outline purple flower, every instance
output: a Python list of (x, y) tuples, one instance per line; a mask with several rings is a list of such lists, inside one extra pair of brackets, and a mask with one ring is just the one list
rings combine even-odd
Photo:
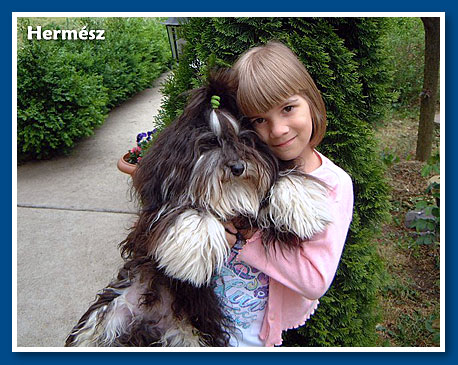
[(130, 150), (129, 151), (130, 155), (129, 158), (129, 162), (134, 164), (138, 162), (141, 158), (148, 147), (151, 141), (153, 134), (157, 133), (159, 131), (155, 127), (152, 131), (142, 132), (138, 134), (136, 138), (137, 146)]
[(138, 143), (145, 137), (147, 137), (147, 134), (143, 132), (141, 134), (140, 132), (137, 136), (137, 143)]

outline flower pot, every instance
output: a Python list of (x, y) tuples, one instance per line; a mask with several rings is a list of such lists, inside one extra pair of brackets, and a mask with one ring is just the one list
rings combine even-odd
[(132, 176), (136, 169), (136, 164), (132, 164), (128, 162), (127, 162), (129, 154), (130, 153), (127, 153), (124, 155), (118, 160), (117, 165), (118, 169), (123, 172)]

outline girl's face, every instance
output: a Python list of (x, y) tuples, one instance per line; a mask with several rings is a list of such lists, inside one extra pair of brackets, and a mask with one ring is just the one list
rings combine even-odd
[(301, 95), (293, 95), (283, 103), (262, 114), (256, 115), (250, 118), (255, 129), (261, 138), (271, 149), (276, 156), (282, 160), (293, 160), (301, 157), (305, 162), (313, 154), (313, 150), (309, 144), (312, 132), (312, 120), (308, 103)]

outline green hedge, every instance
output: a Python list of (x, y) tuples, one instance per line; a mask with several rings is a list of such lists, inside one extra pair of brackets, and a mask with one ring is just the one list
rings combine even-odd
[(47, 40), (27, 39), (27, 26), (32, 25), (36, 29), (30, 18), (19, 19), (18, 26), (17, 101), (18, 105), (17, 138), (18, 161), (47, 158), (56, 154), (69, 153), (77, 141), (92, 134), (95, 128), (103, 123), (109, 109), (141, 90), (146, 88), (170, 65), (171, 57), (165, 27), (158, 18), (75, 18), (65, 24), (51, 22), (41, 29), (81, 29), (86, 26), (85, 30), (105, 29), (105, 40)]
[(180, 113), (186, 100), (180, 95), (183, 91), (201, 84), (209, 68), (216, 66), (230, 66), (240, 54), (248, 48), (275, 39), (282, 41), (290, 46), (305, 64), (323, 94), (328, 112), (328, 132), (319, 149), (349, 173), (354, 183), (355, 199), (355, 211), (346, 245), (336, 278), (331, 288), (321, 300), (321, 304), (306, 326), (286, 332), (284, 345), (289, 346), (374, 346), (376, 341), (377, 305), (377, 295), (383, 275), (383, 266), (376, 251), (376, 232), (388, 212), (387, 186), (384, 181), (382, 166), (376, 152), (370, 124), (383, 116), (389, 104), (390, 95), (388, 91), (390, 78), (386, 66), (379, 37), (384, 34), (386, 23), (379, 18), (191, 18), (182, 30), (187, 44), (178, 66), (164, 88), (166, 96), (158, 120), (163, 128)]

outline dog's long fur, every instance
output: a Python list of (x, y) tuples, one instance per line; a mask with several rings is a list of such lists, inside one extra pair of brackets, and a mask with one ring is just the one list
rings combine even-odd
[[(276, 241), (287, 247), (293, 246), (319, 232), (331, 221), (326, 205), (326, 187), (318, 181), (278, 161), (238, 112), (228, 71), (220, 71), (211, 78), (206, 86), (193, 91), (189, 102), (182, 115), (159, 135), (138, 167), (133, 177), (133, 185), (142, 206), (138, 220), (126, 239), (121, 244), (121, 252), (126, 261), (117, 278), (99, 294), (97, 300), (82, 317), (67, 339), (66, 346), (227, 346), (233, 324), (223, 311), (211, 286), (211, 279), (215, 271), (221, 268), (228, 256), (230, 249), (225, 237), (223, 222), (236, 221), (262, 228), (266, 247)], [(221, 97), (221, 106), (214, 111), (209, 100), (213, 94)]]

